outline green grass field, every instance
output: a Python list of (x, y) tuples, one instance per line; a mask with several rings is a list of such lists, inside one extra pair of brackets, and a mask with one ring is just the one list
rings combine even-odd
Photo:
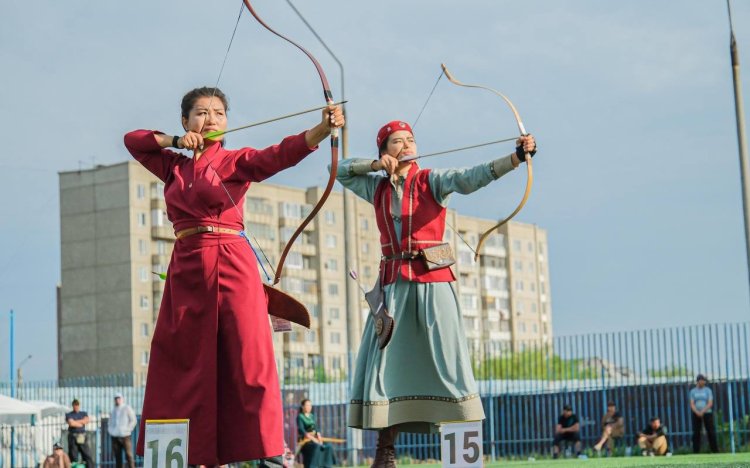
[[(488, 468), (501, 467), (519, 468), (523, 467), (532, 468), (562, 468), (585, 467), (597, 468), (642, 467), (680, 467), (685, 466), (707, 468), (719, 467), (726, 468), (750, 468), (750, 452), (733, 455), (729, 454), (705, 455), (676, 455), (669, 457), (644, 457), (640, 456), (603, 458), (546, 460), (528, 461), (511, 461), (497, 462), (484, 465)], [(441, 464), (429, 464), (407, 465), (399, 462), (399, 466), (413, 466), (421, 468), (439, 468)]]

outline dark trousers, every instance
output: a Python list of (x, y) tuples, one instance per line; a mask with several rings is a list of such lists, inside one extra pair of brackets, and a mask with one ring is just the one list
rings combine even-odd
[(96, 466), (92, 457), (91, 452), (86, 440), (81, 444), (76, 443), (76, 433), (68, 433), (68, 449), (71, 462), (77, 462), (79, 452), (88, 468), (93, 468)]
[(118, 437), (111, 436), (113, 454), (114, 454), (116, 468), (122, 468), (122, 452), (124, 451), (127, 462), (129, 468), (135, 468), (132, 446), (131, 436)]
[(692, 441), (693, 443), (693, 449), (694, 453), (699, 453), (701, 445), (701, 432), (703, 425), (705, 428), (711, 452), (718, 453), (718, 448), (713, 417), (713, 413), (705, 413), (702, 417), (698, 417), (694, 412), (691, 412), (692, 417), (693, 435)]

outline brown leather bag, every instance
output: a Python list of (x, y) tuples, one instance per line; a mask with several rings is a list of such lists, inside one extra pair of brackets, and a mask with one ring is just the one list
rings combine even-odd
[(384, 293), (380, 277), (372, 290), (364, 295), (367, 301), (373, 316), (375, 331), (378, 339), (379, 349), (384, 349), (390, 341), (395, 325), (395, 321), (385, 308)]
[(421, 249), (419, 251), (420, 256), (427, 270), (431, 271), (449, 267), (455, 263), (455, 259), (450, 244), (446, 243), (442, 243), (434, 246)]

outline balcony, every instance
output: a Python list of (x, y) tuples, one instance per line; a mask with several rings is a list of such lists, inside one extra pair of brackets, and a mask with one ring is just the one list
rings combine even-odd
[(162, 198), (151, 198), (150, 205), (151, 210), (155, 210), (156, 209), (164, 211), (166, 210), (166, 204), (164, 199)]
[(175, 240), (174, 232), (172, 226), (152, 226), (151, 230), (151, 234), (152, 238), (156, 239)]
[(489, 333), (489, 339), (492, 341), (511, 341), (511, 333), (508, 331), (492, 331), (490, 332)]

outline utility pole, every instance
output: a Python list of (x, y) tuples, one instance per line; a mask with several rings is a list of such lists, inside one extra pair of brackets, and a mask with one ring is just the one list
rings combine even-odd
[[(343, 194), (344, 216), (344, 233), (345, 265), (344, 271), (346, 288), (347, 346), (347, 377), (350, 390), (354, 371), (355, 357), (360, 344), (360, 304), (359, 291), (355, 281), (347, 275), (349, 270), (359, 271), (356, 232), (355, 195), (344, 187)], [(340, 100), (345, 101), (345, 87), (344, 68), (342, 63), (312, 26), (290, 0), (286, 0), (289, 5), (338, 65), (340, 72), (341, 93)], [(352, 463), (356, 465), (358, 458), (358, 452), (361, 447), (361, 431), (356, 431), (347, 427), (347, 439), (350, 446), (350, 455)], [(345, 105), (341, 104), (347, 122), (341, 133), (342, 160), (348, 157), (348, 128), (350, 124), (345, 111)]]
[(745, 233), (746, 253), (746, 257), (748, 269), (748, 279), (750, 282), (750, 189), (748, 186), (750, 179), (750, 164), (748, 163), (747, 148), (747, 141), (745, 131), (745, 122), (739, 59), (738, 49), (734, 34), (731, 13), (731, 8), (729, 0), (727, 0), (727, 5), (730, 29), (730, 52), (732, 67), (733, 84), (735, 103), (736, 122), (739, 152), (741, 183)]

